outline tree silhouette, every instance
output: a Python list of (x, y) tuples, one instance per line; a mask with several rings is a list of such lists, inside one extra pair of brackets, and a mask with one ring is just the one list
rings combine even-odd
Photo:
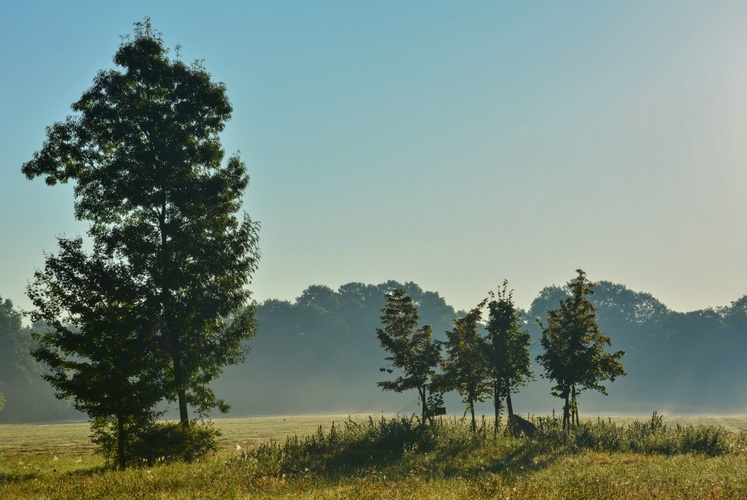
[(545, 352), (537, 357), (537, 361), (546, 369), (543, 377), (556, 381), (556, 385), (552, 389), (552, 395), (563, 399), (563, 427), (567, 429), (572, 425), (578, 425), (578, 396), (583, 390), (594, 389), (606, 395), (606, 389), (600, 382), (607, 380), (613, 381), (619, 376), (624, 376), (625, 372), (620, 361), (625, 352), (606, 353), (603, 347), (612, 345), (610, 338), (602, 334), (596, 319), (596, 309), (587, 297), (592, 294), (594, 285), (587, 280), (585, 272), (579, 269), (577, 277), (568, 284), (570, 295), (560, 302), (559, 308), (547, 311), (547, 325), (541, 325), (542, 331), (541, 344)]
[(58, 398), (71, 398), (76, 409), (89, 415), (96, 424), (96, 433), (113, 436), (117, 443), (118, 466), (124, 470), (128, 461), (130, 435), (137, 433), (159, 415), (155, 408), (163, 395), (163, 376), (150, 345), (153, 341), (152, 328), (140, 284), (133, 280), (129, 266), (108, 258), (101, 248), (96, 248), (92, 257), (82, 251), (82, 239), (73, 240), (59, 239), (60, 255), (47, 255), (45, 270), (36, 272), (34, 284), (29, 285), (28, 294), (35, 307), (32, 319), (47, 324), (42, 334), (38, 335), (39, 343), (32, 353), (35, 358), (49, 367), (49, 372), (42, 376), (55, 388)]
[(181, 424), (189, 427), (188, 403), (202, 415), (214, 407), (227, 412), (228, 405), (217, 399), (208, 384), (220, 374), (224, 366), (242, 361), (246, 353), (243, 342), (254, 334), (254, 318), (247, 286), (258, 262), (258, 226), (245, 213), (243, 219), (237, 216), (248, 181), (245, 165), (234, 155), (222, 166), (224, 154), (218, 136), (232, 112), (224, 84), (214, 83), (200, 63), (189, 65), (170, 59), (161, 37), (146, 20), (136, 24), (134, 37), (124, 39), (113, 59), (118, 68), (97, 73), (94, 83), (71, 108), (78, 114), (48, 128), (45, 144), (21, 170), (30, 179), (43, 175), (48, 185), (75, 181), (75, 217), (91, 222), (89, 234), (102, 253), (115, 261), (125, 262), (133, 280), (142, 284), (140, 298), (154, 323), (147, 333), (164, 382), (164, 398), (178, 401)]
[(489, 317), (487, 328), (487, 341), (485, 346), (492, 379), (495, 416), (495, 428), (498, 429), (501, 405), (501, 400), (505, 398), (509, 419), (509, 428), (516, 434), (517, 427), (515, 422), (511, 394), (532, 378), (529, 351), (531, 340), (528, 331), (521, 329), (521, 316), (513, 303), (512, 292), (507, 291), (508, 282), (504, 280), (502, 288), (496, 294), (491, 291), (488, 303)]
[(479, 334), (478, 329), (482, 316), (481, 311), (487, 301), (483, 301), (463, 317), (453, 320), (454, 327), (446, 332), (447, 340), (445, 344), (446, 356), (442, 363), (443, 374), (439, 378), (439, 383), (444, 390), (455, 390), (463, 397), (463, 401), (467, 410), (471, 415), (471, 430), (476, 433), (475, 403), (484, 401), (491, 390), (490, 375), (490, 368), (486, 354), (485, 339)]
[(383, 372), (392, 373), (394, 368), (402, 370), (403, 374), (391, 381), (381, 381), (376, 384), (383, 389), (399, 392), (416, 388), (421, 404), (421, 413), (423, 421), (433, 415), (433, 404), (440, 401), (440, 392), (434, 391), (433, 378), (440, 359), (440, 347), (432, 338), (432, 331), (430, 325), (418, 326), (419, 315), (411, 297), (407, 295), (405, 289), (399, 288), (386, 295), (387, 302), (381, 313), (381, 321), (384, 326), (383, 330), (377, 327), (376, 334), (382, 346), (390, 355), (384, 358), (391, 363), (391, 367), (380, 368)]

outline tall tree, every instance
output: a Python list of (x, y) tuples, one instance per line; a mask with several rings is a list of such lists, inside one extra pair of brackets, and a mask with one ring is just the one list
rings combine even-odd
[(30, 179), (44, 175), (47, 184), (75, 182), (75, 214), (78, 219), (90, 221), (89, 234), (109, 257), (126, 262), (133, 276), (144, 285), (142, 298), (157, 325), (153, 329), (159, 364), (163, 370), (168, 400), (177, 400), (182, 424), (189, 427), (188, 403), (196, 407), (200, 415), (217, 406), (223, 412), (228, 406), (216, 398), (208, 384), (220, 374), (223, 366), (243, 361), (246, 353), (242, 343), (254, 333), (254, 311), (247, 286), (258, 262), (258, 225), (244, 213), (243, 219), (237, 216), (249, 180), (244, 164), (234, 155), (223, 165), (224, 152), (218, 138), (232, 112), (224, 84), (215, 83), (199, 62), (188, 65), (178, 59), (171, 60), (160, 34), (152, 28), (148, 19), (135, 25), (134, 37), (124, 39), (113, 59), (118, 68), (99, 72), (92, 87), (71, 107), (77, 114), (48, 128), (45, 144), (21, 170)]
[(537, 361), (546, 369), (543, 377), (556, 381), (551, 393), (563, 400), (563, 427), (568, 428), (572, 425), (578, 425), (578, 396), (583, 390), (594, 389), (606, 395), (606, 388), (600, 383), (606, 380), (614, 381), (617, 377), (626, 375), (620, 360), (625, 353), (621, 350), (611, 354), (604, 351), (604, 346), (611, 346), (610, 338), (602, 334), (596, 319), (596, 309), (587, 297), (593, 293), (594, 284), (587, 280), (585, 271), (578, 269), (576, 278), (567, 284), (571, 295), (561, 302), (559, 308), (547, 311), (547, 325), (541, 325), (542, 331), (541, 344), (545, 352), (537, 357)]
[(440, 359), (440, 345), (432, 339), (432, 331), (430, 325), (418, 326), (420, 317), (411, 297), (402, 289), (397, 289), (386, 295), (387, 302), (381, 313), (382, 329), (377, 328), (376, 334), (383, 348), (391, 354), (384, 359), (392, 363), (390, 367), (381, 368), (381, 370), (391, 374), (394, 368), (399, 369), (404, 373), (392, 381), (380, 381), (377, 385), (383, 389), (398, 392), (413, 389), (417, 390), (421, 404), (421, 411), (423, 422), (433, 415), (432, 403), (440, 400), (440, 392), (434, 391), (433, 378)]
[(463, 316), (453, 321), (454, 327), (446, 332), (447, 340), (445, 344), (446, 350), (446, 356), (442, 364), (443, 373), (440, 382), (445, 390), (455, 390), (462, 396), (466, 409), (471, 413), (471, 423), (472, 431), (476, 433), (475, 403), (483, 401), (491, 391), (490, 376), (490, 369), (486, 355), (485, 338), (481, 336), (478, 330), (486, 300)]
[(505, 398), (509, 421), (509, 427), (515, 434), (517, 430), (515, 423), (511, 394), (517, 391), (518, 387), (525, 385), (532, 377), (531, 364), (529, 353), (531, 340), (529, 332), (521, 329), (521, 316), (514, 304), (511, 291), (507, 290), (508, 283), (505, 279), (502, 287), (497, 294), (491, 291), (488, 303), (489, 315), (487, 326), (487, 335), (486, 350), (488, 362), (492, 378), (495, 416), (495, 428), (498, 428), (502, 400)]
[(52, 385), (60, 399), (72, 399), (75, 408), (87, 414), (98, 424), (95, 430), (113, 437), (117, 441), (118, 466), (124, 470), (128, 461), (130, 437), (152, 421), (158, 414), (156, 406), (163, 396), (162, 375), (150, 345), (154, 339), (151, 333), (152, 323), (143, 298), (142, 284), (133, 279), (128, 265), (112, 261), (97, 247), (91, 257), (82, 251), (83, 241), (79, 239), (59, 239), (60, 254), (47, 256), (45, 270), (35, 272), (35, 280), (27, 289), (35, 308), (31, 319), (46, 324), (37, 346), (32, 352), (35, 358), (49, 366), (49, 371), (42, 377)]

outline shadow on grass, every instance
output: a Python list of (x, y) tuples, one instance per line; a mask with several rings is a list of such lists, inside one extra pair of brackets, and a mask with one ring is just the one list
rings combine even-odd
[(5, 484), (16, 483), (20, 483), (38, 478), (40, 474), (36, 472), (29, 472), (27, 473), (0, 473), (0, 485)]
[[(413, 419), (401, 418), (387, 421), (370, 421), (368, 425), (335, 427), (327, 433), (320, 428), (317, 434), (304, 439), (292, 438), (285, 445), (275, 444), (265, 446), (241, 457), (248, 460), (246, 464), (257, 475), (301, 477), (311, 475), (331, 481), (354, 477), (376, 477), (399, 478), (414, 475), (427, 479), (476, 476), (488, 472), (499, 474), (508, 478), (548, 467), (564, 452), (555, 451), (538, 441), (499, 436), (494, 438), (491, 432), (472, 434), (467, 427), (456, 424), (425, 426)], [(235, 463), (240, 467), (241, 459)]]

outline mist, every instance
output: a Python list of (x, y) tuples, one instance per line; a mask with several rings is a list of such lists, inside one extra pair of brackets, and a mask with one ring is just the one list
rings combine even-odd
[[(380, 390), (375, 383), (393, 376), (379, 370), (388, 363), (375, 335), (386, 292), (403, 286), (418, 305), (422, 324), (432, 324), (435, 339), (445, 340), (445, 332), (459, 314), (435, 291), (424, 291), (416, 284), (391, 281), (375, 285), (351, 282), (336, 289), (321, 285), (310, 286), (295, 301), (267, 300), (257, 307), (259, 326), (255, 337), (247, 343), (250, 351), (244, 364), (227, 367), (213, 386), (218, 396), (232, 405), (228, 417), (322, 414), (419, 414), (419, 402), (415, 390), (399, 394)], [(747, 349), (747, 295), (727, 306), (683, 313), (672, 311), (649, 293), (631, 291), (623, 285), (601, 281), (590, 298), (597, 309), (597, 319), (602, 332), (613, 340), (611, 349), (627, 352), (621, 361), (628, 375), (606, 385), (608, 396), (586, 391), (580, 397), (580, 413), (590, 415), (647, 415), (654, 411), (670, 415), (711, 414), (735, 414), (747, 412), (747, 391), (743, 389), (747, 371), (742, 355)], [(33, 366), (30, 356), (2, 367), (2, 391), (7, 402), (0, 414), (0, 422), (52, 422), (87, 419), (85, 415), (75, 411), (69, 402), (56, 400), (50, 386), (40, 376), (41, 367)], [(530, 352), (535, 378), (512, 397), (516, 413), (542, 415), (562, 412), (562, 400), (550, 396), (552, 382), (541, 377), (541, 368), (533, 361), (542, 350), (537, 342)], [(563, 287), (545, 287), (522, 316), (535, 344), (542, 333), (536, 319), (545, 320), (547, 309), (556, 308), (567, 292)], [(465, 412), (459, 395), (451, 392), (444, 397), (448, 414), (460, 416)], [(491, 399), (476, 406), (479, 413), (493, 415)], [(13, 366), (27, 366), (23, 371), (13, 371)]]

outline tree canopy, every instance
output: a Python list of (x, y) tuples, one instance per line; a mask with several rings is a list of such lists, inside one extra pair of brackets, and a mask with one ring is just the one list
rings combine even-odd
[(594, 292), (594, 284), (587, 280), (585, 271), (578, 269), (576, 278), (568, 283), (570, 294), (560, 304), (558, 308), (547, 311), (547, 325), (542, 325), (541, 343), (545, 352), (537, 357), (537, 361), (545, 368), (544, 377), (555, 381), (556, 385), (552, 389), (552, 395), (563, 399), (563, 428), (578, 423), (578, 395), (582, 390), (593, 389), (606, 395), (606, 388), (600, 382), (607, 380), (614, 381), (617, 377), (626, 375), (620, 360), (625, 353), (621, 350), (611, 354), (604, 351), (604, 347), (612, 345), (610, 338), (602, 334), (596, 319), (596, 308), (588, 298)]
[(515, 306), (513, 300), (512, 292), (507, 290), (508, 283), (504, 280), (502, 287), (497, 294), (491, 291), (488, 303), (489, 317), (487, 325), (486, 354), (493, 383), (493, 391), (496, 429), (498, 425), (502, 398), (506, 400), (510, 426), (516, 432), (511, 394), (532, 378), (531, 363), (529, 352), (531, 341), (529, 332), (522, 328), (522, 316)]
[(430, 325), (419, 326), (420, 317), (411, 297), (407, 295), (405, 289), (399, 288), (386, 295), (387, 305), (382, 309), (381, 321), (385, 328), (376, 328), (376, 335), (382, 346), (389, 354), (385, 359), (391, 363), (391, 367), (381, 368), (388, 373), (393, 373), (393, 367), (404, 372), (394, 380), (377, 382), (380, 388), (397, 392), (413, 389), (417, 390), (421, 406), (422, 421), (433, 415), (434, 404), (441, 401), (439, 391), (434, 389), (433, 379), (440, 360), (440, 345), (432, 339), (432, 329)]
[(478, 329), (482, 318), (482, 311), (486, 301), (483, 301), (464, 316), (453, 321), (453, 328), (446, 332), (447, 340), (445, 344), (446, 355), (442, 363), (443, 373), (440, 378), (443, 390), (456, 390), (463, 398), (463, 402), (467, 410), (471, 415), (472, 431), (476, 432), (475, 403), (484, 401), (491, 389), (490, 378), (490, 369), (486, 355), (485, 338), (481, 336)]
[(103, 432), (110, 429), (117, 444), (117, 462), (120, 468), (125, 468), (130, 454), (129, 435), (138, 432), (157, 415), (156, 406), (163, 396), (163, 373), (159, 370), (152, 344), (153, 340), (148, 311), (143, 309), (142, 290), (130, 277), (130, 268), (123, 262), (113, 262), (99, 251), (90, 257), (82, 251), (82, 239), (60, 239), (60, 254), (47, 256), (45, 270), (35, 272), (35, 282), (29, 286), (29, 295), (35, 307), (31, 318), (46, 325), (37, 337), (41, 340), (32, 353), (35, 358), (48, 366), (50, 370), (42, 376), (56, 389), (59, 398), (71, 398), (76, 409), (89, 415)]

